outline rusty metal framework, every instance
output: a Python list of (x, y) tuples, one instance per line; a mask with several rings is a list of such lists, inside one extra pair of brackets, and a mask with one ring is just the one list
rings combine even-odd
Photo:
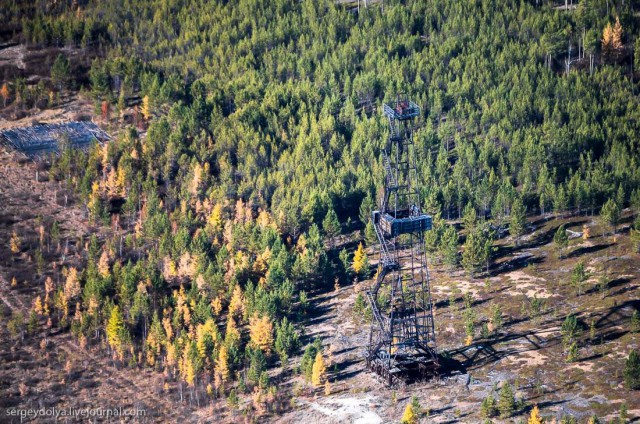
[(380, 259), (374, 284), (366, 294), (373, 315), (366, 358), (367, 367), (378, 374), (389, 385), (410, 380), (423, 379), (437, 372), (438, 364), (429, 276), (424, 243), (424, 232), (432, 228), (432, 217), (421, 212), (415, 148), (413, 137), (415, 120), (420, 114), (420, 108), (406, 97), (398, 96), (393, 104), (384, 104), (383, 111), (389, 122), (389, 137), (381, 155), (385, 172), (384, 193), (380, 209), (372, 213), (372, 219), (380, 247)]
[(37, 124), (29, 127), (8, 129), (0, 132), (0, 144), (5, 146), (34, 160), (46, 159), (51, 155), (59, 155), (61, 151), (67, 148), (81, 149), (86, 151), (96, 143), (103, 144), (109, 141), (111, 137), (93, 122), (74, 121), (65, 123)]

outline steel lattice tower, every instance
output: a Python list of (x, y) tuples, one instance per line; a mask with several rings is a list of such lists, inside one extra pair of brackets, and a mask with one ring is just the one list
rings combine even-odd
[(373, 286), (366, 294), (373, 316), (366, 358), (367, 366), (391, 385), (402, 379), (420, 379), (437, 370), (438, 366), (429, 276), (424, 245), (424, 232), (432, 228), (432, 218), (421, 211), (418, 186), (415, 147), (413, 140), (415, 121), (420, 112), (419, 107), (408, 99), (398, 96), (394, 104), (384, 104), (384, 114), (388, 117), (390, 134), (382, 155), (385, 171), (384, 194), (380, 210), (372, 212), (372, 219), (380, 247), (380, 257), (378, 269)]

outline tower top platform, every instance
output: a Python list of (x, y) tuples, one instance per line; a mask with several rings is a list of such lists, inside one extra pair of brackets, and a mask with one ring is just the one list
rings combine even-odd
[(405, 120), (414, 118), (418, 116), (420, 112), (419, 106), (405, 97), (405, 98), (398, 96), (395, 102), (389, 103), (385, 103), (383, 107), (384, 114), (390, 119)]

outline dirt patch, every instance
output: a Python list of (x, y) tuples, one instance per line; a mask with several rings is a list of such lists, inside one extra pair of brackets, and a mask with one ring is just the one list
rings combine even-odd
[[(336, 423), (343, 423), (347, 422), (355, 424), (376, 424), (384, 422), (375, 410), (376, 400), (371, 396), (358, 397), (352, 396), (347, 396), (336, 398), (331, 397), (315, 401), (300, 401), (301, 405), (306, 405), (311, 410), (319, 414), (320, 420), (317, 422)], [(314, 414), (310, 416), (305, 414), (305, 420), (312, 418)]]
[(544, 365), (548, 359), (548, 356), (544, 355), (538, 350), (528, 350), (507, 358), (507, 363), (512, 364), (518, 363), (522, 363), (526, 366), (533, 367)]
[(515, 285), (505, 293), (514, 296), (519, 296), (524, 293), (527, 297), (549, 298), (555, 295), (551, 293), (539, 284), (547, 281), (544, 278), (531, 276), (522, 271), (514, 271), (504, 275)]

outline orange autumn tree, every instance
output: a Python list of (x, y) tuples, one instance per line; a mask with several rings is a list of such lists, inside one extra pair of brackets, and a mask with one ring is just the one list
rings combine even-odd
[(7, 83), (5, 83), (2, 86), (1, 90), (0, 88), (0, 95), (3, 99), (3, 107), (6, 107), (7, 101), (9, 97), (9, 91)]
[(618, 17), (616, 17), (616, 20), (613, 26), (609, 22), (606, 26), (603, 31), (603, 37), (601, 41), (602, 47), (603, 56), (610, 59), (615, 54), (616, 58), (623, 48), (622, 38), (623, 30)]

